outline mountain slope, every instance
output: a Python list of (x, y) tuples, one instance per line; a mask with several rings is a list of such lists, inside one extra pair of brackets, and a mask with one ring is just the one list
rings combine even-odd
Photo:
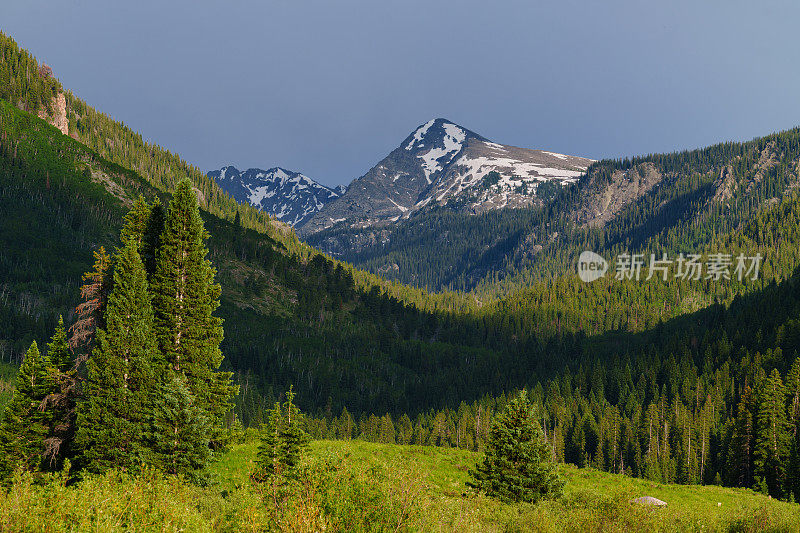
[(421, 125), (387, 156), (364, 175), (353, 182), (342, 197), (330, 203), (306, 223), (300, 231), (305, 236), (343, 222), (349, 227), (366, 227), (406, 218), (427, 206), (448, 204), (473, 213), (506, 207), (520, 207), (539, 203), (535, 194), (540, 184), (549, 182), (563, 184), (575, 182), (584, 172), (592, 160), (537, 150), (532, 150), (496, 144), (469, 130), (440, 117)]
[(299, 227), (328, 203), (339, 197), (343, 192), (339, 189), (331, 189), (302, 174), (277, 167), (266, 170), (252, 168), (242, 172), (232, 166), (225, 166), (219, 170), (207, 172), (222, 189), (241, 204), (248, 204), (292, 226)]
[[(225, 337), (222, 347), (226, 368), (234, 371), (241, 386), (236, 413), (245, 424), (260, 416), (280, 392), (293, 382), (308, 408), (320, 408), (328, 402), (338, 411), (344, 406), (356, 413), (378, 406), (386, 410), (411, 409), (424, 398), (433, 398), (434, 389), (455, 399), (464, 381), (447, 394), (448, 384), (465, 371), (461, 360), (453, 360), (453, 353), (470, 354), (474, 361), (491, 362), (491, 350), (443, 339), (438, 317), (402, 303), (374, 286), (368, 292), (355, 283), (353, 272), (319, 255), (300, 257), (270, 236), (239, 226), (204, 210), (203, 217), (209, 235), (209, 258), (217, 269), (217, 278), (223, 288), (219, 315), (224, 319)], [(119, 244), (118, 235), (127, 208), (139, 194), (165, 202), (170, 198), (133, 172), (114, 164), (32, 115), (21, 111), (0, 99), (0, 245), (0, 351), (3, 361), (17, 363), (32, 339), (44, 346), (60, 314), (68, 325), (73, 322), (82, 273), (91, 269), (92, 252), (102, 246), (110, 251)], [(425, 352), (425, 365), (419, 365), (415, 355)]]
[(610, 257), (626, 250), (644, 253), (688, 253), (726, 235), (734, 238), (749, 222), (798, 190), (800, 183), (800, 128), (743, 142), (729, 142), (696, 150), (593, 163), (578, 182), (563, 188), (540, 186), (535, 193), (542, 204), (520, 209), (501, 209), (473, 215), (449, 205), (421, 211), (392, 225), (357, 228), (337, 226), (304, 237), (306, 242), (343, 260), (396, 281), (434, 289), (477, 290), (485, 297), (512, 293), (539, 280), (574, 272), (579, 254), (587, 248)]

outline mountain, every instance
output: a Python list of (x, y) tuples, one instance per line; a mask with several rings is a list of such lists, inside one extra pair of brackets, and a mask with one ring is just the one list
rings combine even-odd
[(266, 170), (252, 168), (242, 172), (232, 166), (226, 166), (218, 170), (207, 172), (209, 176), (226, 192), (240, 203), (248, 203), (259, 210), (273, 216), (279, 220), (292, 226), (299, 227), (328, 203), (340, 197), (345, 190), (340, 186), (334, 189), (329, 188), (300, 173), (277, 167)]
[(452, 289), (482, 292), (495, 296), (510, 294), (537, 281), (574, 272), (579, 254), (587, 248), (610, 257), (625, 251), (648, 254), (666, 252), (672, 255), (706, 247), (712, 239), (735, 234), (756, 217), (797, 191), (800, 180), (800, 129), (794, 129), (743, 142), (727, 142), (696, 150), (595, 162), (577, 182), (565, 188), (548, 190), (541, 185), (536, 193), (542, 204), (519, 209), (490, 210), (476, 215), (446, 205), (421, 211), (392, 225), (361, 227), (336, 226), (303, 237), (307, 243), (359, 268), (366, 269), (387, 278), (433, 290)]
[(310, 218), (300, 231), (304, 236), (321, 231), (341, 222), (350, 227), (368, 227), (407, 218), (426, 206), (445, 205), (470, 213), (479, 213), (506, 207), (515, 208), (541, 204), (537, 191), (544, 182), (561, 185), (575, 182), (593, 161), (584, 158), (497, 144), (446, 119), (436, 118), (418, 127), (401, 144), (363, 176), (352, 182), (345, 193)]

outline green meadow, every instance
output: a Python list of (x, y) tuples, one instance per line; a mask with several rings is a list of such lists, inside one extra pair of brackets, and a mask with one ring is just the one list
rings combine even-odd
[[(562, 464), (561, 471), (567, 482), (564, 497), (534, 505), (508, 505), (468, 492), (464, 484), (479, 454), (457, 449), (376, 444), (359, 441), (314, 441), (296, 484), (286, 487), (252, 484), (249, 479), (257, 447), (255, 442), (236, 444), (212, 466), (211, 483), (201, 487), (150, 471), (132, 474), (113, 472), (67, 485), (62, 475), (39, 480), (27, 475), (18, 475), (11, 486), (0, 492), (0, 531), (347, 531), (495, 531), (596, 532), (681, 531), (800, 531), (800, 514), (795, 504), (777, 501), (749, 490), (716, 487), (661, 484)], [(648, 495), (668, 502), (667, 508), (653, 508), (630, 503), (631, 498)]]

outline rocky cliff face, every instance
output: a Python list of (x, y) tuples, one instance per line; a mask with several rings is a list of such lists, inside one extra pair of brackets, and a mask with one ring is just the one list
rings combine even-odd
[(661, 182), (664, 177), (651, 162), (645, 162), (624, 171), (618, 169), (613, 173), (610, 182), (597, 183), (594, 176), (590, 174), (588, 182), (583, 191), (583, 198), (575, 214), (575, 219), (578, 224), (590, 227), (601, 227), (611, 220), (624, 208), (649, 192)]
[(64, 135), (68, 135), (69, 133), (66, 105), (66, 100), (63, 93), (59, 93), (51, 100), (51, 111), (49, 112), (45, 109), (40, 110), (38, 114), (39, 118), (43, 119), (61, 131)]

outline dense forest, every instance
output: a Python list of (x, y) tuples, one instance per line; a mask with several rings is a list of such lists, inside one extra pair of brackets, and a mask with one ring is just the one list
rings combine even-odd
[[(554, 343), (546, 355), (560, 360), (567, 354), (569, 362), (545, 379), (539, 370), (532, 373), (528, 384), (535, 402), (540, 406), (540, 423), (557, 460), (667, 482), (717, 484), (757, 488), (778, 498), (800, 497), (800, 359), (798, 355), (800, 344), (800, 270), (788, 280), (744, 297), (737, 297), (731, 306), (718, 305), (659, 324), (641, 333), (613, 332), (584, 340), (570, 353)], [(507, 402), (504, 395), (417, 414), (353, 416), (349, 411), (325, 415), (314, 421), (312, 433), (317, 437), (338, 438), (481, 449), (487, 435), (488, 421)]]

